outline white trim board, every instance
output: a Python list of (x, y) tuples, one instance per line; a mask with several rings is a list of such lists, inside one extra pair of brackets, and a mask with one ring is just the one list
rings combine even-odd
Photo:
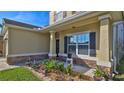
[(19, 54), (15, 54), (7, 55), (7, 57), (13, 57), (24, 56), (37, 55), (41, 55), (48, 54), (48, 52), (42, 52), (38, 53), (29, 53)]
[(55, 57), (56, 55), (57, 54), (53, 54), (49, 53), (48, 56), (51, 57)]
[(111, 67), (111, 62), (107, 61), (103, 61), (97, 60), (97, 65), (108, 67)]

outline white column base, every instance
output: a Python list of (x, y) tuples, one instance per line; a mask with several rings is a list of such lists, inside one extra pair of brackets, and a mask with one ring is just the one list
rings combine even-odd
[(111, 63), (112, 62), (106, 61), (97, 60), (97, 63), (95, 64), (102, 66), (108, 67), (112, 67), (111, 64)]
[(47, 55), (50, 57), (56, 57), (58, 55), (50, 53)]

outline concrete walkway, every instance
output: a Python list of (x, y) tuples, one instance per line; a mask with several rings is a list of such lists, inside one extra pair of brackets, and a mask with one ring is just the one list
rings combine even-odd
[(95, 69), (89, 68), (85, 66), (75, 65), (74, 64), (73, 70), (77, 72), (83, 73), (85, 75), (93, 78)]
[[(92, 78), (93, 78), (95, 69), (90, 68), (86, 67), (87, 66), (73, 64), (73, 71), (83, 73), (83, 74)], [(64, 64), (65, 68), (67, 65), (68, 64)]]
[(18, 67), (19, 66), (14, 66), (8, 65), (5, 58), (0, 58), (0, 71), (12, 68)]

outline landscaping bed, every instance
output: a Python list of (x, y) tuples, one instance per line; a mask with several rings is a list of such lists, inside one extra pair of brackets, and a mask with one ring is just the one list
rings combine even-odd
[(31, 70), (35, 70), (33, 72), (37, 75), (43, 80), (52, 81), (73, 81), (77, 80), (75, 81), (82, 80), (89, 80), (89, 77), (84, 76), (83, 73), (74, 72), (72, 69), (71, 65), (69, 65), (66, 67), (64, 67), (64, 63), (62, 62), (60, 62), (56, 60), (49, 59), (47, 60), (46, 60), (40, 63), (34, 64), (28, 63), (30, 64), (25, 64), (29, 67), (33, 69)]
[(9, 69), (1, 71), (0, 72), (0, 80), (3, 81), (39, 81), (40, 79), (31, 72), (28, 68), (22, 67), (16, 67), (18, 68)]

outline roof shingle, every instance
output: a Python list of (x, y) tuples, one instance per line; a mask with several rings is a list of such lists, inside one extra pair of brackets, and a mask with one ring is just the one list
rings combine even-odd
[(13, 25), (27, 28), (32, 29), (38, 29), (43, 27), (32, 25), (33, 24), (29, 24), (21, 22), (20, 22), (13, 20), (5, 18), (2, 19), (4, 20), (5, 24), (9, 24)]

